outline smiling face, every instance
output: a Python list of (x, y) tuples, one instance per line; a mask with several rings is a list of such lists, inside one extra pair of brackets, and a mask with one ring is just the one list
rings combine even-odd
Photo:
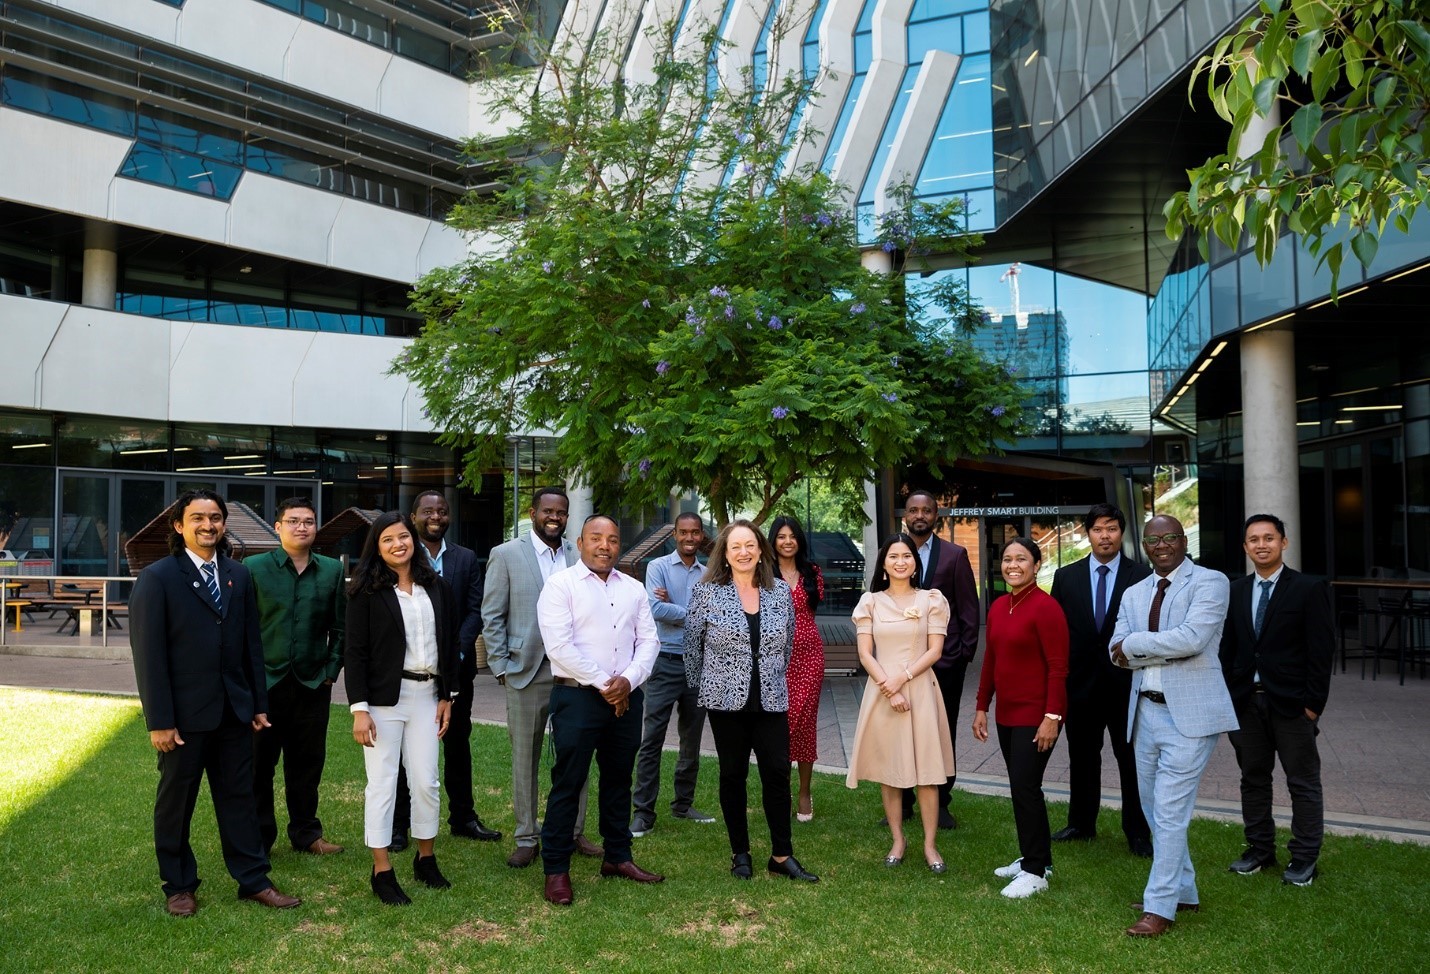
[(1162, 577), (1168, 575), (1179, 567), (1187, 557), (1187, 541), (1183, 527), (1176, 518), (1164, 515), (1155, 517), (1148, 522), (1144, 530), (1143, 545), (1155, 573)]
[(774, 540), (774, 550), (779, 557), (786, 559), (795, 559), (799, 549), (798, 541), (792, 528), (788, 525), (784, 525), (779, 530)]
[(450, 512), (446, 501), (441, 494), (429, 493), (421, 496), (413, 515), (414, 522), (422, 541), (438, 547), (448, 530), (450, 522)]
[(759, 539), (754, 531), (744, 526), (737, 526), (729, 532), (726, 542), (726, 559), (732, 571), (737, 575), (748, 576), (754, 573), (759, 564), (761, 553)]
[(217, 502), (197, 497), (186, 505), (179, 518), (172, 522), (172, 529), (182, 536), (188, 549), (205, 561), (211, 561), (225, 532), (225, 518)]
[(1119, 552), (1122, 544), (1123, 530), (1115, 517), (1098, 517), (1088, 532), (1094, 558), (1101, 563), (1108, 564)]
[(378, 552), (384, 563), (395, 572), (401, 573), (411, 565), (415, 544), (411, 532), (405, 523), (399, 522), (388, 526), (378, 537)]
[(909, 497), (906, 503), (903, 520), (908, 533), (921, 543), (931, 534), (938, 518), (938, 507), (933, 498), (923, 493), (915, 493)]
[(1259, 574), (1266, 576), (1273, 574), (1281, 565), (1288, 541), (1277, 529), (1273, 523), (1266, 521), (1256, 521), (1247, 526), (1243, 547)]
[(889, 547), (884, 559), (883, 568), (891, 580), (898, 580), (907, 581), (912, 578), (916, 570), (916, 559), (914, 553), (907, 544), (901, 541), (894, 541)]
[(603, 579), (607, 577), (618, 559), (620, 548), (620, 537), (619, 528), (614, 521), (606, 517), (595, 517), (585, 523), (577, 544), (581, 559), (588, 569)]
[(703, 524), (699, 519), (692, 517), (681, 517), (676, 523), (674, 537), (676, 551), (682, 559), (687, 562), (693, 561), (705, 539)]
[(1001, 564), (1001, 573), (1004, 580), (1013, 592), (1019, 592), (1035, 582), (1038, 563), (1027, 548), (1021, 544), (1010, 542), (1004, 549)]
[(566, 497), (554, 494), (544, 494), (539, 498), (537, 506), (529, 509), (529, 516), (534, 529), (540, 539), (553, 548), (560, 548), (562, 536), (565, 532), (569, 515), (569, 502)]
[(301, 507), (289, 507), (274, 525), (284, 551), (308, 551), (313, 544), (316, 534), (316, 515), (312, 509)]

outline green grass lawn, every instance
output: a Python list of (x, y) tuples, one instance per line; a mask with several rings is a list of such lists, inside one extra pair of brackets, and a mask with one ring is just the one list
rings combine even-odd
[[(223, 867), (207, 791), (200, 795), (193, 838), (203, 880), (198, 917), (181, 921), (166, 916), (150, 839), (156, 763), (135, 702), (121, 698), (0, 689), (0, 971), (17, 972), (603, 971), (1034, 972), (1409, 971), (1426, 969), (1430, 848), (1329, 837), (1318, 882), (1306, 890), (1282, 886), (1278, 874), (1236, 877), (1224, 868), (1241, 850), (1240, 828), (1206, 821), (1194, 822), (1191, 839), (1205, 912), (1187, 917), (1160, 941), (1134, 941), (1121, 933), (1135, 918), (1127, 903), (1140, 897), (1148, 864), (1127, 854), (1114, 813), (1104, 812), (1098, 842), (1058, 848), (1052, 890), (1023, 902), (1004, 901), (991, 870), (1017, 856), (1011, 809), (1004, 799), (959, 794), (954, 800), (961, 828), (939, 838), (950, 871), (940, 878), (924, 870), (918, 850), (896, 871), (882, 867), (888, 843), (875, 786), (849, 791), (833, 776), (816, 779), (816, 821), (794, 826), (796, 855), (824, 880), (815, 887), (766, 876), (741, 884), (729, 876), (724, 828), (661, 818), (652, 834), (636, 841), (636, 861), (669, 877), (660, 887), (599, 879), (592, 859), (573, 863), (576, 906), (564, 910), (542, 902), (540, 866), (514, 872), (503, 864), (511, 843), (485, 844), (439, 836), (438, 855), (454, 889), (430, 892), (411, 880), (411, 853), (401, 856), (398, 873), (416, 904), (406, 909), (383, 908), (368, 891), (369, 858), (361, 846), (362, 766), (345, 711), (334, 710), (321, 809), (328, 835), (350, 851), (328, 859), (294, 854), (280, 838), (272, 875), (279, 887), (306, 900), (299, 909), (280, 913), (236, 901), (234, 884)], [(510, 834), (509, 753), (504, 728), (476, 729), (478, 807), (485, 822)], [(716, 765), (703, 764), (698, 805), (716, 812)], [(762, 816), (751, 814), (757, 866), (767, 852)], [(1052, 806), (1055, 827), (1066, 812)]]

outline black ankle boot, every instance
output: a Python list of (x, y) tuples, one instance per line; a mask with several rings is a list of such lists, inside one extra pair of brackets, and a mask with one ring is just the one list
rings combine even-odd
[(752, 878), (753, 870), (753, 861), (749, 852), (732, 855), (732, 862), (731, 873), (736, 879), (748, 880)]
[(799, 862), (791, 855), (781, 863), (772, 857), (768, 860), (767, 869), (771, 874), (784, 876), (792, 880), (807, 882), (819, 882), (819, 877), (805, 870)]
[(373, 872), (371, 879), (371, 887), (376, 896), (386, 905), (397, 906), (410, 905), (412, 901), (403, 891), (397, 881), (393, 870), (389, 869), (382, 872)]
[(414, 861), (414, 877), (428, 887), (435, 889), (446, 889), (451, 887), (451, 883), (445, 878), (439, 870), (435, 854), (424, 857), (419, 854)]

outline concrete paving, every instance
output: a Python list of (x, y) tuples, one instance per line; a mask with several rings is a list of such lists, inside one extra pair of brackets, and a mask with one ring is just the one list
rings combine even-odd
[[(1328, 829), (1338, 833), (1366, 835), (1430, 844), (1430, 684), (1413, 671), (1401, 687), (1393, 671), (1363, 678), (1355, 660), (1346, 674), (1336, 670), (1319, 738)], [(99, 637), (58, 637), (49, 626), (26, 624), (25, 633), (6, 632), (6, 645), (0, 647), (0, 685), (134, 695), (134, 675), (128, 652), (127, 631), (111, 632), (108, 647), (101, 646)], [(824, 682), (818, 726), (820, 770), (841, 774), (847, 770), (846, 748), (851, 745), (865, 678), (831, 674)], [(982, 652), (970, 670), (957, 724), (958, 787), (971, 792), (1007, 795), (1007, 775), (995, 742), (979, 744), (969, 731)], [(1217, 746), (1199, 791), (1198, 810), (1201, 815), (1239, 821), (1239, 775), (1232, 747), (1224, 737)], [(477, 676), (473, 719), (490, 724), (505, 723), (503, 689), (485, 672)], [(1067, 800), (1067, 746), (1058, 744), (1045, 774), (1045, 791), (1051, 801)], [(1121, 796), (1109, 748), (1104, 752), (1103, 801), (1117, 807)], [(1289, 798), (1278, 772), (1275, 801), (1279, 823), (1290, 824)], [(713, 756), (714, 746), (707, 726), (701, 748)], [(1053, 828), (1062, 826), (1061, 809), (1053, 810)], [(848, 647), (831, 647), (831, 655), (849, 656)], [(334, 702), (346, 702), (339, 686)], [(673, 722), (669, 744), (675, 744)]]

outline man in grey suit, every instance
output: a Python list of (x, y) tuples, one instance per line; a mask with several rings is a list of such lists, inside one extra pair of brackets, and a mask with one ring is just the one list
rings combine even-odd
[(1153, 861), (1142, 901), (1133, 905), (1142, 915), (1125, 933), (1138, 937), (1158, 937), (1171, 929), (1178, 910), (1197, 911), (1200, 903), (1186, 837), (1199, 783), (1220, 732), (1237, 730), (1238, 723), (1221, 671), (1218, 650), (1228, 602), (1229, 581), (1222, 573), (1200, 567), (1187, 559), (1187, 537), (1179, 520), (1165, 515), (1152, 518), (1144, 528), (1143, 544), (1154, 572), (1125, 592), (1109, 649), (1113, 663), (1133, 670), (1127, 725), (1136, 756), (1140, 798), (1153, 835)]
[[(512, 773), (516, 847), (507, 861), (511, 868), (524, 868), (534, 862), (539, 852), (538, 774), (553, 681), (536, 615), (537, 599), (548, 576), (577, 562), (577, 549), (563, 537), (569, 514), (569, 500), (563, 490), (543, 487), (535, 489), (529, 513), (532, 531), (490, 550), (481, 610), (488, 663), (497, 681), (505, 688), (508, 733), (512, 751)], [(576, 822), (576, 851), (589, 856), (601, 856), (604, 850), (584, 837), (585, 799), (583, 794)]]

